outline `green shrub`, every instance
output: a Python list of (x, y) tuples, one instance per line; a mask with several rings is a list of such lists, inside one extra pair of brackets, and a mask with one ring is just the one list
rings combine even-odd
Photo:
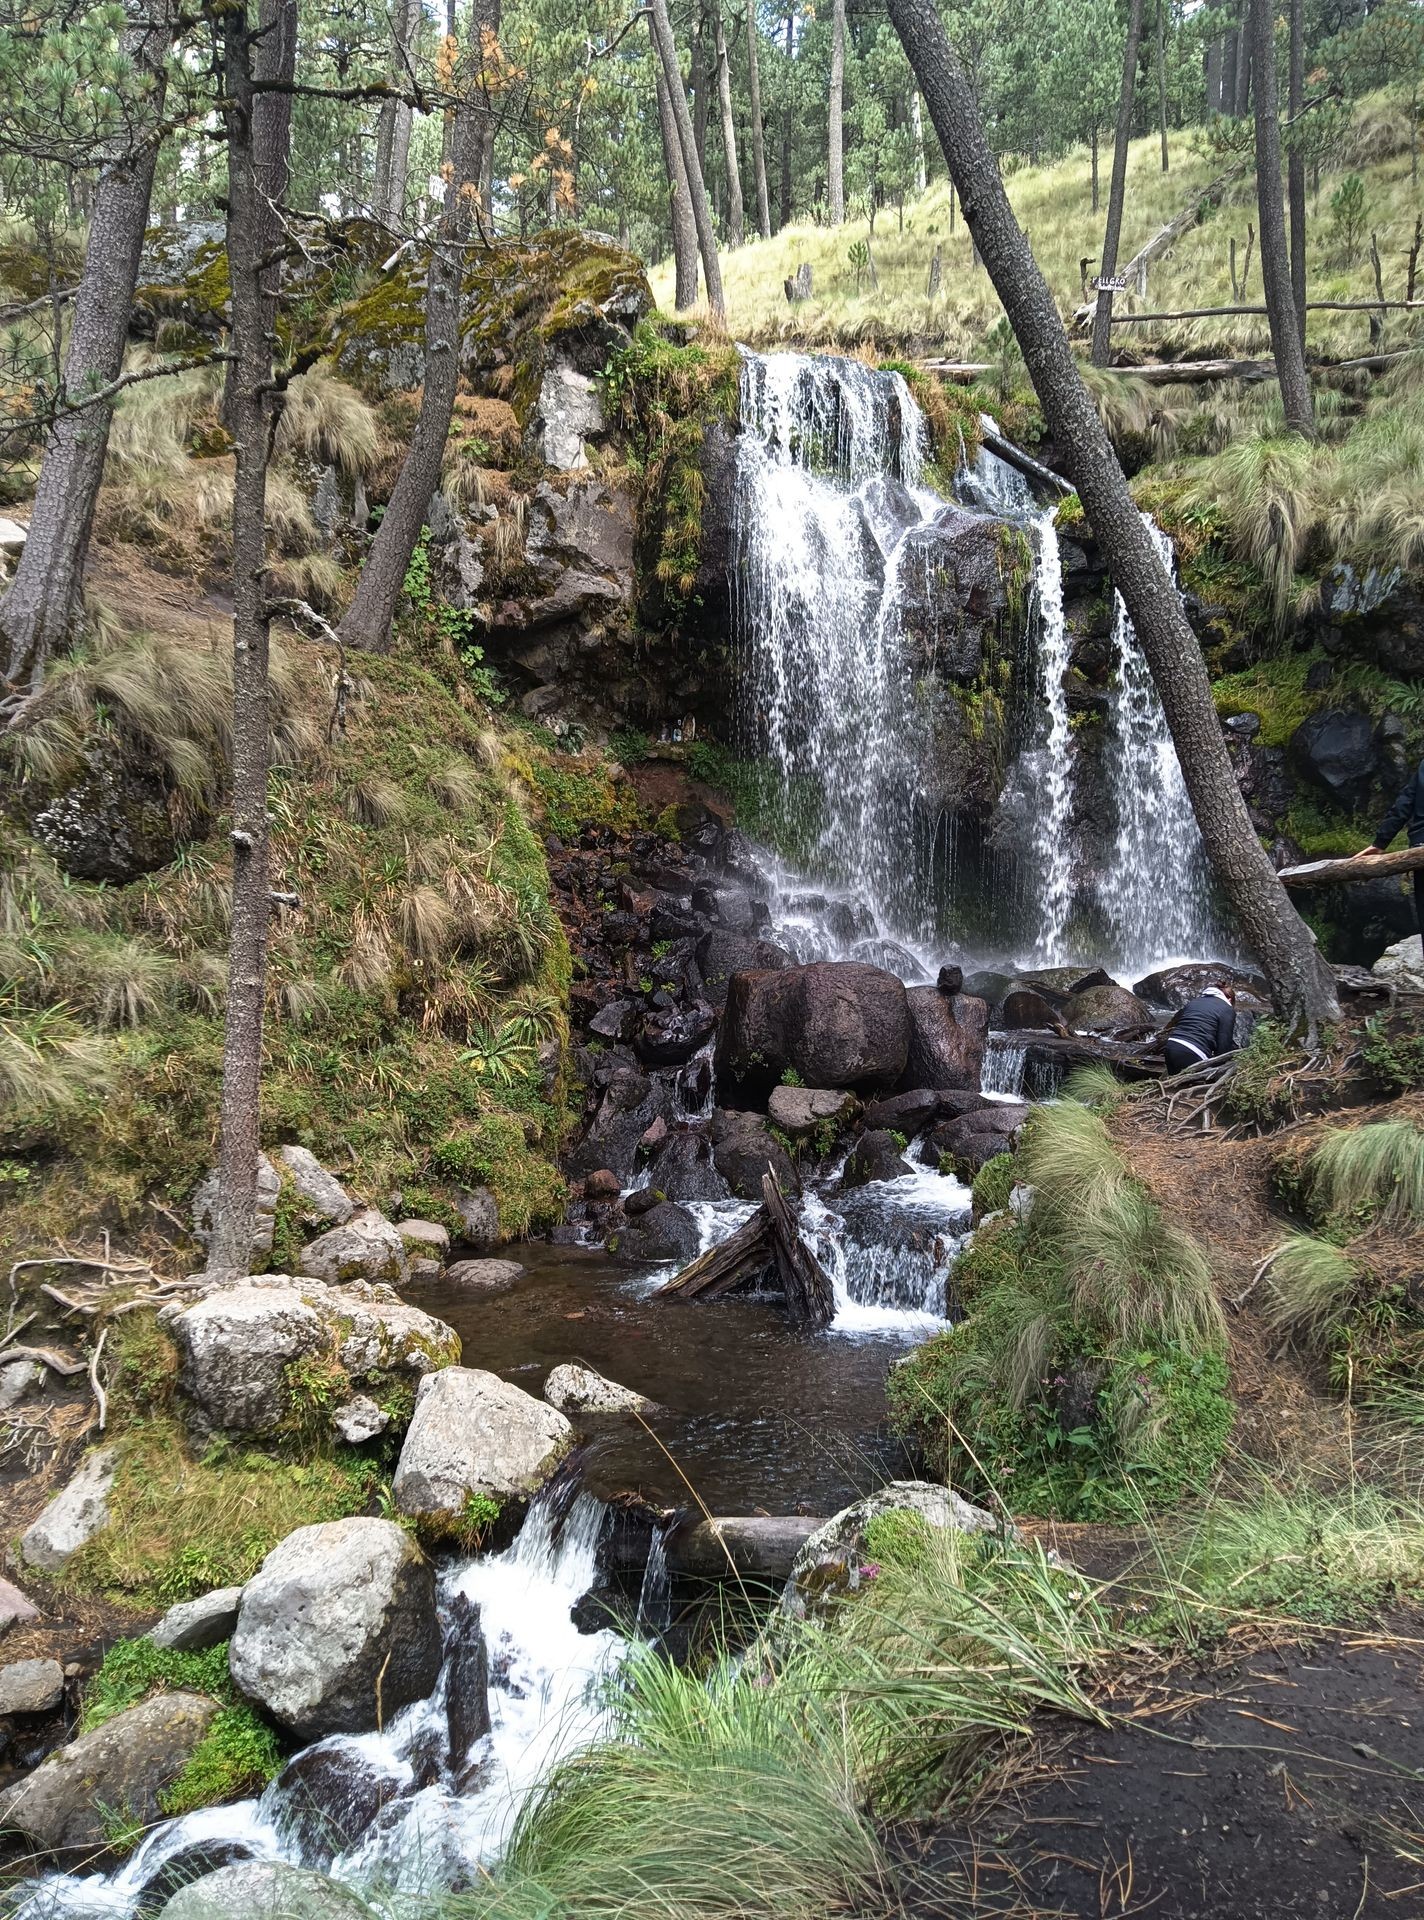
[(1006, 1208), (1015, 1182), (1015, 1160), (1012, 1153), (1001, 1153), (988, 1160), (976, 1174), (971, 1191), (973, 1214), (976, 1221), (987, 1214), (1001, 1211)]
[(1377, 1014), (1366, 1022), (1364, 1041), (1361, 1048), (1361, 1060), (1383, 1092), (1392, 1095), (1424, 1087), (1424, 1035), (1414, 1033), (1390, 1034), (1383, 1017)]

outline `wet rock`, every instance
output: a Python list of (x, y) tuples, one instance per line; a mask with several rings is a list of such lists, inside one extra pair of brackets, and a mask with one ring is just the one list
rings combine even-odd
[(935, 983), (938, 991), (948, 997), (958, 993), (964, 989), (964, 976), (962, 968), (956, 965), (945, 965), (940, 968)]
[(132, 1911), (145, 1920), (157, 1915), (176, 1894), (193, 1883), (226, 1867), (256, 1859), (254, 1846), (246, 1840), (212, 1838), (180, 1847), (166, 1858), (139, 1884)]
[(401, 1241), (409, 1259), (424, 1257), (443, 1261), (450, 1248), (450, 1231), (442, 1224), (424, 1219), (406, 1218), (396, 1223)]
[(797, 1136), (812, 1133), (821, 1126), (847, 1124), (854, 1115), (858, 1104), (853, 1095), (841, 1090), (780, 1085), (772, 1089), (768, 1102), (768, 1114), (772, 1123), (788, 1135)]
[(150, 1629), (148, 1636), (158, 1647), (173, 1651), (197, 1651), (215, 1646), (230, 1638), (236, 1623), (242, 1587), (233, 1586), (211, 1591), (193, 1600), (175, 1605)]
[(1375, 723), (1363, 712), (1337, 708), (1310, 715), (1290, 738), (1288, 750), (1292, 764), (1301, 775), (1329, 795), (1345, 810), (1355, 814), (1368, 804), (1380, 766)]
[(799, 1191), (799, 1181), (794, 1164), (781, 1145), (768, 1130), (760, 1115), (721, 1111), (714, 1117), (712, 1133), (715, 1166), (735, 1196), (744, 1200), (761, 1201), (763, 1177), (769, 1170), (783, 1192)]
[(498, 1244), (501, 1236), (497, 1204), (491, 1191), (484, 1186), (472, 1189), (457, 1189), (452, 1203), (461, 1222), (460, 1240), (477, 1252), (485, 1252)]
[(51, 1658), (36, 1658), (9, 1663), (0, 1668), (0, 1715), (49, 1713), (63, 1701), (65, 1688), (64, 1673), (59, 1663)]
[(1014, 984), (1015, 976), (989, 969), (981, 969), (964, 976), (961, 985), (961, 991), (986, 1000), (989, 1004), (992, 1017), (997, 1018), (1005, 995)]
[(1373, 965), (1371, 973), (1398, 991), (1424, 992), (1424, 952), (1419, 935), (1413, 935), (1390, 946)]
[(56, 1572), (109, 1523), (108, 1498), (118, 1466), (117, 1449), (105, 1447), (89, 1452), (72, 1478), (22, 1534), (18, 1553), (23, 1564), (44, 1572)]
[(806, 1086), (888, 1091), (903, 1075), (910, 1046), (911, 1024), (903, 983), (888, 971), (854, 962), (818, 962), (769, 972), (738, 974), (731, 980), (717, 1055), (718, 1071), (734, 1086), (771, 1089), (791, 1067)]
[(874, 1103), (865, 1109), (864, 1121), (867, 1128), (895, 1130), (909, 1139), (941, 1116), (941, 1092), (933, 1087), (908, 1091)]
[(481, 1493), (499, 1502), (526, 1499), (546, 1483), (574, 1442), (573, 1428), (559, 1412), (491, 1372), (460, 1367), (427, 1377), (418, 1390), (413, 1418), (402, 1449), (393, 1488), (397, 1510), (438, 1530), (460, 1525), (470, 1494)]
[(473, 1292), (498, 1292), (508, 1289), (523, 1276), (525, 1269), (521, 1263), (511, 1260), (485, 1259), (458, 1261), (446, 1268), (443, 1275), (444, 1284)]
[(685, 1204), (691, 1201), (719, 1201), (729, 1197), (730, 1188), (715, 1164), (711, 1140), (706, 1134), (681, 1131), (672, 1135), (654, 1160), (650, 1177), (655, 1188), (668, 1200)]
[(960, 1178), (969, 1181), (987, 1161), (1012, 1148), (1029, 1110), (1024, 1105), (993, 1101), (977, 1111), (940, 1123), (926, 1136), (920, 1155), (922, 1162), (932, 1166), (951, 1165)]
[(228, 1660), (236, 1688), (302, 1741), (316, 1740), (336, 1732), (365, 1732), (431, 1692), (441, 1664), (441, 1637), (437, 1618), (434, 1569), (404, 1527), (382, 1518), (354, 1518), (299, 1528), (272, 1550), (244, 1589)]
[(385, 1431), (390, 1424), (390, 1416), (368, 1395), (360, 1395), (332, 1411), (331, 1428), (344, 1443), (354, 1446), (363, 1444)]
[(1177, 1011), (1212, 985), (1229, 978), (1236, 988), (1238, 1011), (1268, 1012), (1270, 1008), (1269, 986), (1261, 975), (1235, 968), (1225, 963), (1204, 962), (1185, 964), (1155, 972), (1135, 982), (1132, 992), (1155, 1009)]
[(696, 959), (709, 1002), (719, 1011), (726, 1005), (729, 982), (734, 974), (746, 972), (768, 972), (790, 967), (793, 963), (791, 955), (773, 941), (761, 936), (717, 929), (703, 934), (696, 946)]
[(880, 474), (873, 477), (861, 491), (868, 520), (883, 554), (887, 559), (905, 532), (917, 525), (922, 517), (921, 510), (910, 490), (891, 475)]
[(915, 526), (906, 534), (899, 558), (899, 612), (908, 650), (924, 667), (967, 684), (981, 674), (987, 653), (997, 643), (999, 622), (1008, 609), (1008, 585), (1016, 562), (1022, 571), (1029, 565), (1027, 553), (1011, 554), (1006, 544), (1008, 529), (999, 521), (949, 504), (926, 526)]
[(593, 1370), (575, 1363), (567, 1363), (553, 1368), (544, 1385), (544, 1397), (552, 1406), (566, 1413), (612, 1414), (645, 1409), (653, 1405), (645, 1396), (608, 1380)]
[(480, 1607), (466, 1595), (457, 1592), (451, 1603), (446, 1712), (449, 1765), (458, 1778), (476, 1744), (488, 1735), (492, 1726), (488, 1695), (489, 1670), (488, 1647), (482, 1628)]
[(419, 1375), (459, 1359), (459, 1337), (445, 1323), (402, 1302), (389, 1288), (358, 1284), (336, 1288), (306, 1277), (260, 1276), (236, 1286), (213, 1289), (190, 1306), (168, 1307), (159, 1318), (179, 1349), (179, 1386), (194, 1406), (200, 1425), (217, 1432), (273, 1432), (292, 1414), (294, 1386), (288, 1369), (317, 1354), (332, 1354), (354, 1387), (377, 1384), (392, 1374)]
[(932, 986), (908, 988), (905, 998), (911, 1022), (909, 1047), (900, 1085), (907, 1090), (927, 1089), (977, 1089), (979, 1085), (989, 1026), (989, 1009), (986, 1001), (963, 992), (948, 997)]
[(634, 1220), (666, 1201), (668, 1197), (660, 1188), (651, 1185), (631, 1191), (622, 1201), (624, 1216), (629, 1220)]
[(230, 1865), (190, 1883), (173, 1896), (162, 1909), (158, 1920), (369, 1920), (370, 1908), (355, 1893), (320, 1873), (273, 1862), (251, 1861)]
[(626, 1069), (617, 1071), (607, 1086), (597, 1112), (583, 1139), (565, 1157), (565, 1171), (574, 1178), (605, 1170), (628, 1179), (636, 1169), (643, 1137), (658, 1118), (667, 1119), (672, 1109), (672, 1092), (667, 1085)]
[[(275, 1212), (281, 1192), (281, 1182), (276, 1170), (266, 1155), (258, 1154), (256, 1209), (252, 1247), (253, 1261), (259, 1264), (271, 1254), (275, 1231)], [(191, 1214), (194, 1236), (204, 1248), (211, 1246), (218, 1192), (218, 1173), (213, 1168), (200, 1182), (192, 1197)]]
[(710, 1005), (702, 1004), (683, 1009), (674, 1008), (648, 1015), (643, 1021), (637, 1040), (637, 1050), (641, 1059), (654, 1066), (682, 1064), (701, 1048), (711, 1036), (717, 1024), (717, 1014)]
[(325, 1168), (307, 1148), (293, 1144), (278, 1148), (277, 1155), (305, 1204), (302, 1213), (303, 1223), (310, 1226), (341, 1226), (356, 1212), (355, 1204), (341, 1182)]
[(597, 1036), (620, 1043), (631, 1043), (637, 1035), (643, 1011), (636, 1001), (620, 999), (608, 1003), (596, 1013), (588, 1023), (588, 1030)]
[(797, 1555), (782, 1596), (782, 1607), (797, 1618), (820, 1610), (858, 1587), (870, 1555), (865, 1532), (873, 1521), (891, 1512), (917, 1515), (927, 1526), (969, 1534), (995, 1532), (1000, 1525), (991, 1513), (972, 1504), (942, 1485), (913, 1481), (892, 1482), (836, 1514), (806, 1540)]
[(407, 1255), (400, 1230), (381, 1213), (368, 1207), (306, 1245), (300, 1257), (299, 1273), (335, 1286), (358, 1280), (399, 1286), (409, 1277)]
[(388, 1802), (402, 1798), (410, 1788), (403, 1774), (384, 1766), (346, 1737), (336, 1737), (305, 1748), (288, 1763), (273, 1785), (274, 1821), (283, 1837), (313, 1866), (324, 1867), (356, 1845)]
[(1062, 1026), (1058, 1003), (1050, 1000), (1034, 988), (1020, 985), (1011, 988), (1004, 997), (998, 1018), (1003, 1028), (1010, 1031), (1033, 1030), (1059, 1031)]
[(220, 1710), (214, 1701), (189, 1692), (163, 1692), (121, 1713), (51, 1754), (40, 1766), (0, 1796), (0, 1829), (21, 1834), (46, 1854), (104, 1855), (109, 1847), (111, 1810), (122, 1810), (126, 1821), (146, 1827), (160, 1818), (160, 1797), (177, 1778)]
[(1147, 1004), (1127, 989), (1115, 983), (1110, 982), (1074, 994), (1067, 1003), (1062, 1016), (1064, 1023), (1071, 1031), (1105, 1034), (1124, 1034), (1154, 1027), (1156, 1023)]
[(896, 1180), (910, 1170), (902, 1155), (902, 1148), (896, 1135), (887, 1130), (877, 1129), (862, 1133), (848, 1158), (842, 1176), (842, 1186), (849, 1188), (862, 1186), (872, 1182)]
[(700, 1235), (695, 1221), (683, 1206), (663, 1199), (648, 1211), (629, 1221), (608, 1243), (608, 1250), (620, 1264), (628, 1266), (654, 1265), (669, 1262), (684, 1264), (696, 1256), (700, 1245)]

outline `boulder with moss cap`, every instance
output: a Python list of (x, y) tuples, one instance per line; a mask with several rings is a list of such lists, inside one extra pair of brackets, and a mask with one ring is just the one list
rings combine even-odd
[(415, 1409), (400, 1456), (393, 1489), (397, 1511), (438, 1533), (459, 1528), (472, 1495), (482, 1495), (502, 1503), (530, 1498), (549, 1479), (574, 1443), (574, 1429), (562, 1413), (491, 1372), (454, 1366), (424, 1379), (417, 1392)]

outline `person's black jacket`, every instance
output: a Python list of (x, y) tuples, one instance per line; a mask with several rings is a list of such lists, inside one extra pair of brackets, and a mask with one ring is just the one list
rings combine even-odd
[(1169, 1025), (1166, 1038), (1184, 1041), (1200, 1048), (1206, 1058), (1212, 1058), (1235, 1050), (1235, 1008), (1223, 998), (1213, 993), (1204, 993), (1186, 1004)]
[(1424, 845), (1424, 762), (1422, 762), (1394, 802), (1374, 838), (1373, 844), (1381, 850), (1386, 849), (1402, 827), (1406, 828), (1408, 845), (1412, 848)]

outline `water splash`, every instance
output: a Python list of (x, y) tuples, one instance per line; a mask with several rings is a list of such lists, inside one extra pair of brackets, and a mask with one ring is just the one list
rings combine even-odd
[(836, 1196), (833, 1206), (811, 1191), (805, 1196), (801, 1218), (802, 1234), (832, 1280), (835, 1303), (831, 1332), (855, 1336), (904, 1336), (939, 1332), (945, 1324), (947, 1278), (970, 1224), (970, 1190), (954, 1179), (918, 1164), (898, 1180), (874, 1183)]
[(1073, 784), (1072, 738), (1064, 680), (1069, 666), (1069, 638), (1065, 618), (1061, 556), (1055, 521), (1056, 507), (1050, 507), (1038, 518), (1036, 534), (1035, 606), (1042, 713), (1041, 738), (1029, 759), (1036, 772), (1040, 803), (1032, 812), (1033, 862), (1036, 872), (1038, 930), (1031, 953), (1035, 966), (1060, 965), (1066, 958), (1065, 937), (1073, 904), (1074, 850), (1071, 835)]
[(980, 1090), (986, 1097), (1018, 1099), (1022, 1097), (1028, 1049), (1011, 1035), (990, 1033), (981, 1068)]

